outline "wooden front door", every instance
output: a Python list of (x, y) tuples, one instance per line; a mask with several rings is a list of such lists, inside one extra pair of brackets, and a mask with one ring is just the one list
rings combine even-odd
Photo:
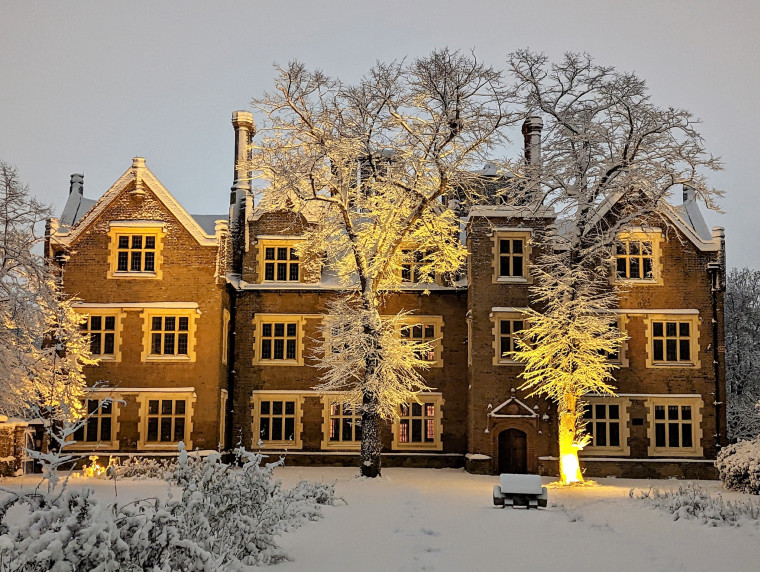
[(507, 429), (500, 433), (498, 439), (498, 467), (499, 473), (515, 473), (522, 474), (527, 473), (527, 438), (524, 432), (517, 429)]

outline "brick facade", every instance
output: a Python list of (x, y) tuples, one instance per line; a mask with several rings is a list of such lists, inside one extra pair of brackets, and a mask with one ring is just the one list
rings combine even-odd
[[(236, 444), (291, 454), (289, 462), (309, 464), (355, 464), (358, 444), (334, 436), (352, 428), (350, 415), (312, 389), (320, 381), (311, 350), (328, 302), (340, 293), (339, 287), (288, 250), (310, 224), (303, 214), (258, 211), (236, 170), (229, 236), (224, 222), (206, 231), (172, 199), (139, 158), (133, 165), (89, 211), (70, 226), (55, 227), (48, 246), (49, 258), (62, 266), (66, 292), (81, 299), (82, 312), (115, 312), (120, 318), (119, 359), (106, 359), (86, 372), (90, 381), (104, 380), (95, 397), (112, 393), (119, 401), (110, 432), (110, 450), (133, 451), (169, 450), (183, 425), (192, 448), (209, 449)], [(557, 473), (557, 415), (553, 404), (520, 391), (520, 366), (503, 357), (501, 346), (529, 301), (529, 263), (539, 252), (531, 250), (530, 233), (554, 221), (550, 213), (521, 213), (518, 208), (471, 208), (465, 219), (468, 258), (467, 278), (454, 287), (430, 286), (426, 291), (414, 285), (385, 297), (383, 313), (412, 312), (440, 337), (439, 365), (424, 372), (433, 393), (403, 421), (385, 426), (382, 435), (386, 465), (427, 466), (465, 466), (473, 472), (492, 473), (512, 470)], [(630, 337), (620, 355), (615, 381), (619, 397), (606, 401), (590, 398), (598, 440), (583, 453), (588, 475), (651, 476), (710, 476), (717, 449), (725, 442), (723, 308), (721, 288), (713, 288), (708, 263), (720, 273), (724, 248), (720, 232), (709, 238), (676, 219), (666, 232), (656, 230), (655, 279), (615, 282), (611, 269), (610, 283), (621, 295), (616, 321)], [(160, 276), (112, 276), (118, 228), (150, 228), (161, 226)], [(160, 356), (168, 331), (154, 331), (151, 320), (163, 307), (190, 318), (190, 354)], [(653, 354), (656, 338), (676, 355), (676, 361)], [(499, 254), (499, 240), (515, 240), (512, 247), (511, 254)], [(185, 402), (185, 412), (162, 410), (178, 400)], [(235, 125), (239, 136), (246, 117), (238, 115)], [(512, 265), (505, 274), (499, 264)]]

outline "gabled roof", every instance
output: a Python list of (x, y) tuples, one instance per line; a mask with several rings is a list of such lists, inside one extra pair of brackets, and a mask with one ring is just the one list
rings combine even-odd
[[(703, 251), (720, 251), (721, 247), (720, 240), (713, 237), (712, 233), (708, 228), (695, 197), (691, 197), (680, 205), (674, 205), (668, 204), (663, 213), (672, 224), (677, 228), (698, 248)], [(588, 224), (592, 225), (598, 223), (624, 195), (624, 192), (620, 191), (600, 205), (594, 217)], [(560, 225), (564, 223), (559, 221)]]
[(129, 188), (134, 186), (148, 188), (156, 197), (177, 219), (190, 234), (203, 246), (213, 246), (218, 244), (214, 229), (217, 220), (227, 220), (227, 215), (201, 215), (199, 221), (187, 212), (146, 166), (144, 158), (134, 157), (130, 168), (118, 179), (100, 199), (92, 201), (76, 193), (79, 198), (70, 196), (60, 220), (61, 226), (55, 235), (56, 241), (67, 244), (73, 242), (109, 207), (113, 201)]

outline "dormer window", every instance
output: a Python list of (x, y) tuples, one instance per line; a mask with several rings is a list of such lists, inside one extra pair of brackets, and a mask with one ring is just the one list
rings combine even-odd
[(297, 253), (296, 241), (279, 239), (273, 240), (259, 239), (259, 270), (260, 282), (264, 283), (275, 282), (285, 282), (296, 283), (301, 282), (302, 274), (301, 262)]
[(113, 221), (109, 230), (109, 278), (161, 278), (162, 240), (164, 235), (163, 224), (158, 222), (148, 225), (139, 224), (132, 222), (121, 224), (117, 221)]

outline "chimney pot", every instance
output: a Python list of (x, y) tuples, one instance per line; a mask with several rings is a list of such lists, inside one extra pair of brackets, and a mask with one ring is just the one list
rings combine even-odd
[(683, 204), (694, 200), (696, 196), (695, 190), (690, 186), (686, 184), (682, 184), (683, 196)]
[(543, 122), (540, 116), (528, 116), (525, 120), (522, 126), (522, 132), (524, 139), (525, 158), (528, 165), (537, 166), (541, 166), (541, 133), (543, 126)]
[(83, 174), (75, 173), (76, 174), (71, 174), (70, 179), (70, 194), (76, 191), (78, 194), (83, 195), (83, 180), (84, 176)]

